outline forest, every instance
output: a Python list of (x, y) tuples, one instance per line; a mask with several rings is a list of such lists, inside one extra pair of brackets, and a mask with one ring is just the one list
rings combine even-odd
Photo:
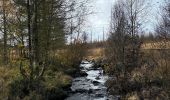
[(147, 20), (153, 10), (151, 10), (154, 5), (152, 5), (153, 0), (109, 0), (114, 2), (110, 9), (109, 24), (107, 29), (102, 34), (96, 33), (102, 38), (102, 40), (85, 29), (89, 16), (95, 16), (96, 12), (92, 10), (92, 8), (97, 0), (0, 0), (0, 100), (169, 100), (170, 98), (170, 17), (170, 0), (161, 0), (161, 7), (156, 7), (159, 13), (156, 15), (152, 15), (157, 18), (155, 23), (151, 25), (155, 29), (149, 32), (144, 29), (145, 25), (148, 30), (147, 21), (151, 21), (152, 19)]

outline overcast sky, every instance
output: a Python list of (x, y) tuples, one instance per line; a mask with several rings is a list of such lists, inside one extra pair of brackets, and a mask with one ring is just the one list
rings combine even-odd
[[(104, 27), (105, 35), (108, 31), (110, 18), (112, 5), (114, 4), (115, 0), (92, 0), (92, 6), (94, 7), (90, 8), (93, 10), (94, 14), (91, 15), (87, 18), (86, 29), (89, 33), (89, 37), (90, 35), (91, 30), (93, 34), (93, 40), (97, 40), (98, 38), (103, 39), (102, 36), (103, 38), (103, 29)], [(152, 0), (151, 4), (152, 6), (153, 7), (149, 9), (149, 17), (146, 19), (148, 20), (146, 24), (143, 26), (145, 26), (145, 30), (149, 31), (153, 31), (153, 30), (158, 19), (156, 17), (161, 4), (162, 4), (162, 0)]]

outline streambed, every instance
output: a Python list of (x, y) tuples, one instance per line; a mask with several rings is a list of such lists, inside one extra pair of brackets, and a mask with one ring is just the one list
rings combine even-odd
[(84, 76), (80, 76), (73, 79), (73, 80), (71, 88), (71, 92), (69, 93), (69, 97), (64, 100), (118, 100), (118, 97), (109, 95), (107, 91), (107, 86), (106, 88), (105, 83), (109, 78), (109, 76), (104, 74), (102, 68), (94, 68), (94, 62), (90, 61), (82, 61), (80, 65), (81, 72), (85, 74)]

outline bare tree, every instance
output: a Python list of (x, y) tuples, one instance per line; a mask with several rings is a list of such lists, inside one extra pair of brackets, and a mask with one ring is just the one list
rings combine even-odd
[(127, 21), (123, 7), (122, 2), (123, 1), (120, 1), (115, 4), (115, 5), (112, 9), (111, 16), (112, 14), (111, 18), (110, 29), (110, 34), (108, 42), (109, 43), (108, 48), (106, 51), (109, 57), (109, 61), (113, 63), (111, 64), (120, 64), (124, 65), (125, 61), (124, 63), (125, 57), (124, 59), (125, 55), (125, 45), (127, 41), (126, 42), (125, 38), (127, 34), (126, 30), (127, 25)]
[(164, 84), (165, 88), (168, 88), (165, 86), (168, 86), (168, 82), (167, 80), (169, 80), (169, 72), (170, 68), (169, 70), (170, 58), (169, 59), (170, 55), (170, 50), (169, 52), (170, 48), (170, 0), (165, 0), (165, 4), (162, 10), (163, 14), (162, 12), (161, 19), (155, 30), (157, 34), (157, 46), (159, 50), (158, 53), (160, 55), (155, 56), (156, 61), (158, 62), (159, 68), (160, 70), (158, 71), (160, 75), (159, 77), (163, 77), (163, 79), (167, 81), (164, 81)]
[(140, 66), (140, 50), (141, 42), (139, 36), (139, 35), (141, 32), (140, 28), (142, 25), (144, 21), (143, 20), (145, 19), (142, 19), (145, 14), (146, 17), (146, 10), (149, 5), (147, 1), (145, 0), (120, 0), (118, 1), (117, 1), (115, 6), (113, 7), (112, 11), (110, 31), (111, 34), (109, 38), (110, 44), (108, 48), (111, 48), (111, 59), (113, 64), (118, 64), (118, 66), (123, 66), (121, 67), (128, 68), (126, 70), (132, 71), (134, 68)]
[(0, 3), (1, 3), (1, 7), (2, 17), (3, 21), (2, 19), (2, 25), (1, 30), (3, 31), (1, 31), (3, 34), (3, 46), (4, 44), (3, 49), (3, 61), (6, 66), (8, 63), (8, 58), (7, 43), (7, 15), (8, 17), (7, 4), (10, 2), (8, 1), (2, 0)]

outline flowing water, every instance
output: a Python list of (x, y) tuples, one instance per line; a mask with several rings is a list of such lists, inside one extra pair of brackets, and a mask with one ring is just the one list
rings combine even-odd
[(72, 91), (69, 93), (69, 97), (64, 100), (118, 100), (118, 98), (114, 96), (108, 95), (107, 90), (107, 86), (106, 88), (105, 83), (109, 78), (108, 76), (103, 74), (103, 70), (101, 68), (95, 69), (93, 68), (94, 64), (93, 62), (87, 61), (82, 61), (82, 63), (80, 65), (81, 71), (87, 74), (87, 76), (82, 77), (78, 77), (74, 79), (73, 80), (71, 88)]

